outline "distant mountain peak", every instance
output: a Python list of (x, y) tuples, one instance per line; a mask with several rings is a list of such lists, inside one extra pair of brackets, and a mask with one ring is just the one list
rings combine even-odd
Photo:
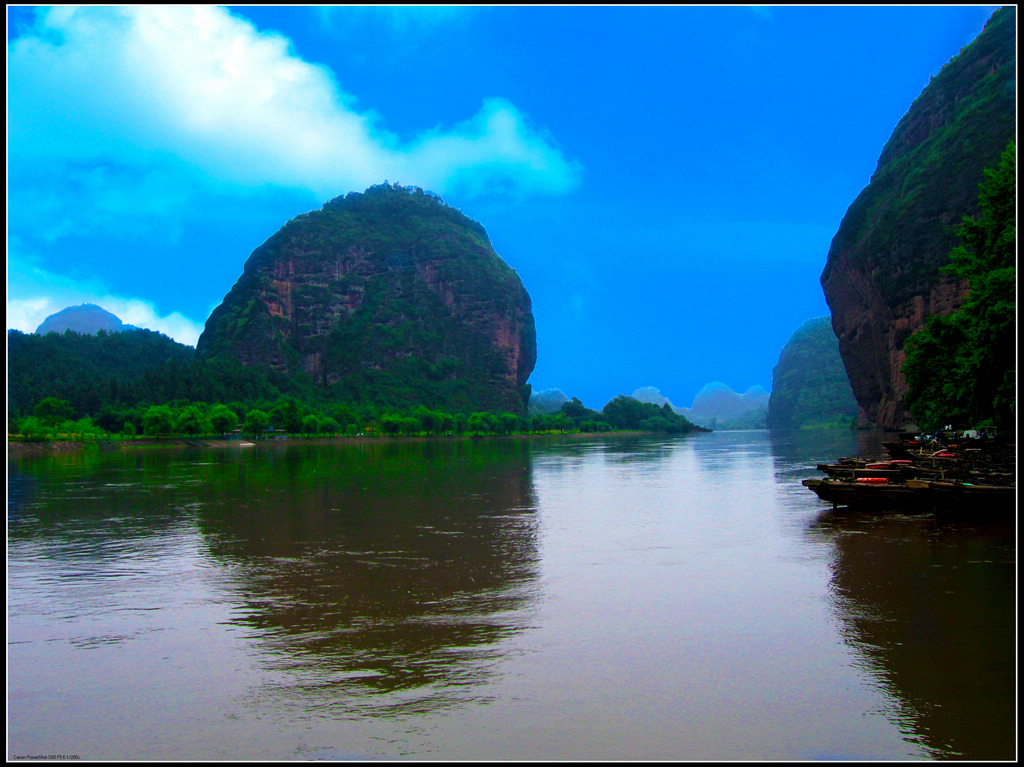
[(695, 397), (692, 408), (676, 406), (655, 387), (649, 386), (638, 389), (632, 395), (634, 399), (661, 406), (668, 404), (673, 411), (684, 416), (699, 426), (714, 428), (764, 428), (764, 419), (767, 412), (769, 394), (762, 386), (753, 386), (743, 394), (738, 393), (725, 383), (718, 381), (713, 381), (703, 386)]
[(78, 306), (67, 307), (49, 316), (38, 326), (35, 333), (41, 335), (49, 333), (62, 333), (68, 330), (79, 333), (94, 334), (101, 330), (109, 332), (118, 332), (137, 329), (133, 326), (124, 324), (121, 319), (112, 313), (95, 304), (86, 303)]

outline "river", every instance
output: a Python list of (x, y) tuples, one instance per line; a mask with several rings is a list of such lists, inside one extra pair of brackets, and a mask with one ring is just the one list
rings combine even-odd
[(1016, 526), (945, 522), (935, 518), (837, 513), (799, 484), (821, 462), (880, 449), (873, 433), (749, 431), (666, 437), (553, 438), (407, 442), (378, 440), (343, 446), (266, 442), (253, 447), (138, 449), (8, 458), (8, 759), (60, 755), (90, 760), (375, 759), (796, 760), (1014, 759), (1016, 755)]

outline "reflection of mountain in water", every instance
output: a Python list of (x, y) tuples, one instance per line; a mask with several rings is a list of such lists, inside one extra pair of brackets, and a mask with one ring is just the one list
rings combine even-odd
[(911, 742), (918, 743), (938, 757), (958, 757), (976, 760), (1014, 759), (1015, 751), (1015, 553), (1012, 530), (981, 529), (965, 524), (942, 524), (931, 518), (899, 518), (827, 512), (815, 524), (811, 531), (834, 545), (833, 588), (836, 611), (843, 623), (846, 643), (860, 656), (868, 672), (900, 707), (887, 714)]
[[(843, 457), (852, 456), (881, 456), (885, 455), (884, 440), (892, 438), (892, 433), (879, 430), (857, 430), (773, 429), (768, 433), (777, 475), (782, 482), (785, 477), (807, 478), (821, 475), (815, 470), (818, 464), (834, 462)], [(801, 492), (811, 495), (809, 491), (801, 487)]]
[(198, 521), (214, 557), (229, 563), (228, 587), (244, 607), (235, 622), (256, 629), (269, 666), (286, 674), (272, 693), (328, 716), (370, 709), (379, 714), (440, 707), (472, 695), (472, 689), (491, 675), (498, 642), (527, 626), (526, 612), (536, 583), (537, 543), (527, 444), (513, 442), (369, 444), (363, 448), (260, 448), (256, 458), (223, 454), (208, 486)]

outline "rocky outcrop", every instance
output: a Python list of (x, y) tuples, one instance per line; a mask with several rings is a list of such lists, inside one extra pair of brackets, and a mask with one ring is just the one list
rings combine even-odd
[(858, 408), (839, 351), (839, 345), (828, 316), (808, 320), (796, 330), (781, 351), (778, 362), (774, 368), (772, 390), (768, 404), (767, 423), (769, 429), (802, 428), (849, 427), (858, 414)]
[(1015, 134), (1015, 7), (997, 9), (980, 35), (935, 76), (893, 131), (870, 182), (848, 210), (833, 240), (821, 279), (842, 358), (859, 406), (861, 424), (900, 428), (911, 422), (903, 401), (907, 386), (901, 368), (905, 361), (904, 342), (933, 314), (946, 314), (961, 305), (967, 286), (940, 273), (957, 241), (956, 230), (963, 216), (978, 214), (978, 184), (984, 180), (984, 168), (996, 166), (1007, 143)]
[(525, 411), (526, 383), (536, 361), (535, 329), (529, 297), (518, 275), (494, 252), (483, 227), (423, 190), (385, 184), (327, 202), (322, 209), (296, 217), (251, 254), (237, 283), (209, 319), (196, 348), (199, 357), (226, 357), (293, 376), (305, 376), (313, 385), (329, 389), (336, 399), (389, 405), (422, 404), (459, 409)]

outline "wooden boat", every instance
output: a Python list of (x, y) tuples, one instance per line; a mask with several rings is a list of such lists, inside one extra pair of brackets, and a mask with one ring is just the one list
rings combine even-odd
[(960, 512), (973, 514), (1000, 513), (1016, 510), (1016, 485), (1000, 485), (978, 484), (960, 481), (922, 480), (907, 480), (907, 486), (921, 494), (934, 511), (943, 513)]
[(1016, 509), (1016, 486), (990, 485), (976, 485), (967, 482), (911, 479), (901, 482), (891, 482), (884, 478), (864, 478), (852, 480), (830, 478), (826, 479), (805, 479), (802, 484), (812, 490), (822, 500), (832, 503), (834, 508), (842, 506), (861, 509), (890, 510), (906, 513), (981, 514), (1006, 513)]
[(844, 458), (833, 464), (820, 464), (816, 467), (829, 478), (804, 480), (803, 484), (835, 507), (868, 508), (909, 513), (961, 513), (973, 516), (994, 512), (1004, 516), (1016, 509), (1015, 469), (1016, 459), (1015, 445), (976, 441), (952, 444), (913, 439), (903, 439), (899, 442), (885, 442), (890, 459)]
[(842, 479), (854, 479), (864, 477), (884, 477), (894, 480), (913, 478), (926, 478), (933, 476), (939, 479), (940, 470), (914, 464), (909, 461), (870, 462), (864, 461), (855, 463), (845, 462), (834, 464), (818, 464), (815, 468), (830, 477)]
[[(929, 510), (920, 491), (912, 488), (905, 483), (881, 482), (867, 482), (856, 480), (830, 478), (828, 479), (805, 479), (802, 484), (810, 489), (822, 500), (832, 503), (834, 508), (841, 506), (879, 510), (891, 510), (917, 512)], [(861, 478), (865, 479), (887, 479), (885, 478)]]

